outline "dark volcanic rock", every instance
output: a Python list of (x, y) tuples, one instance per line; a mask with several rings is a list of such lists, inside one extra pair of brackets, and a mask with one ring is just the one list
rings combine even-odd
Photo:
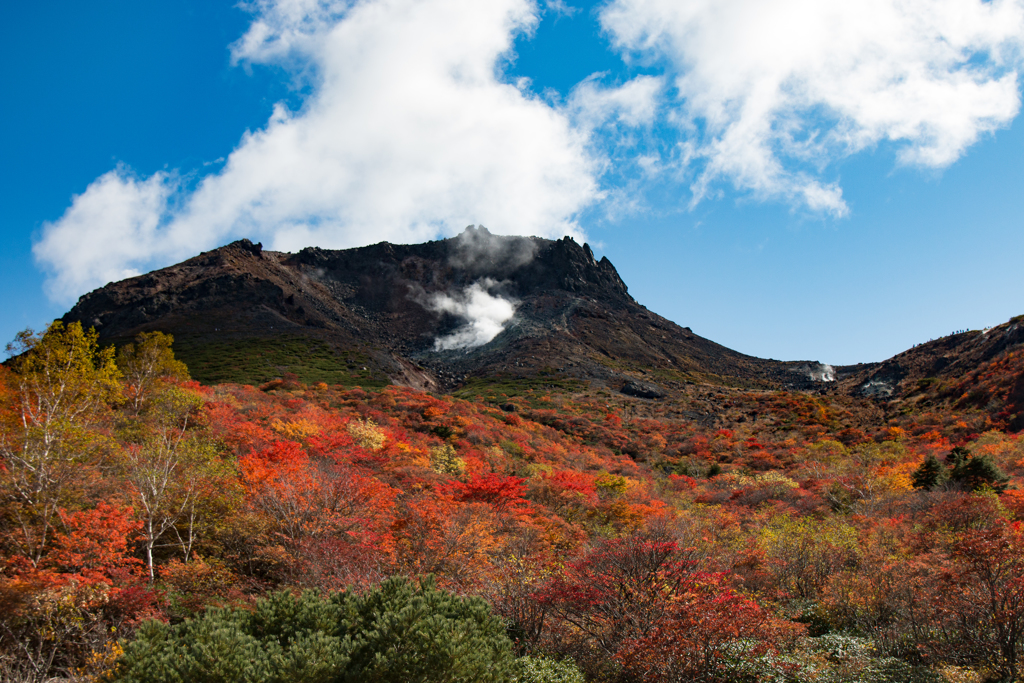
[(665, 397), (665, 393), (653, 385), (641, 382), (631, 380), (626, 382), (621, 389), (621, 393), (631, 396), (647, 399), (657, 399)]

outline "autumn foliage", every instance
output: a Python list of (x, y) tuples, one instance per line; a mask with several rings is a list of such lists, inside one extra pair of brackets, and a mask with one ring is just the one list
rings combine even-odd
[[(260, 388), (232, 385), (200, 387), (174, 359), (170, 339), (150, 334), (118, 353), (100, 350), (94, 334), (56, 324), (43, 335), (23, 335), (24, 356), (0, 373), (0, 564), (0, 665), (5, 676), (115, 676), (119, 652), (150, 617), (172, 625), (220, 609), (241, 617), (281, 590), (368, 595), (393, 576), (425, 577), (447, 595), (478, 596), (501, 619), (515, 655), (533, 657), (523, 671), (561, 666), (599, 681), (935, 680), (955, 669), (1008, 680), (1020, 674), (1024, 620), (1024, 499), (1018, 487), (1024, 471), (1024, 438), (993, 403), (1014, 398), (1016, 357), (979, 369), (978, 391), (884, 419), (851, 399), (827, 393), (759, 392), (698, 386), (677, 401), (646, 401), (606, 392), (483, 394), (468, 400), (391, 386), (378, 390), (283, 381)], [(142, 637), (165, 632), (150, 624)]]

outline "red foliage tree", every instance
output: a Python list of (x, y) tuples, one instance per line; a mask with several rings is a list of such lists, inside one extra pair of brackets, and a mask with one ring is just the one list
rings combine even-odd
[(616, 656), (629, 672), (646, 681), (735, 681), (727, 666), (730, 659), (734, 662), (752, 659), (791, 641), (803, 632), (802, 626), (775, 617), (754, 602), (724, 585), (724, 575), (699, 572), (687, 575), (667, 599), (665, 613), (647, 635), (624, 643)]
[(562, 572), (535, 595), (567, 629), (563, 631), (582, 635), (569, 648), (592, 670), (598, 670), (617, 654), (626, 641), (640, 639), (651, 633), (665, 616), (672, 596), (687, 582), (692, 565), (675, 542), (664, 538), (637, 535), (602, 543), (579, 560), (567, 565)]
[(467, 482), (454, 482), (442, 488), (440, 493), (451, 495), (457, 500), (465, 502), (477, 502), (489, 504), (497, 513), (516, 513), (529, 506), (529, 502), (523, 496), (525, 489), (524, 479), (491, 472), (473, 475)]
[(70, 513), (60, 511), (66, 532), (56, 535), (53, 548), (46, 558), (46, 568), (61, 573), (60, 582), (73, 580), (87, 584), (103, 582), (114, 584), (114, 577), (123, 578), (126, 570), (130, 575), (143, 568), (142, 562), (131, 555), (130, 544), (142, 529), (142, 521), (134, 519), (131, 507), (118, 508), (101, 501), (95, 509)]
[(951, 552), (952, 565), (945, 573), (945, 590), (935, 596), (937, 609), (943, 618), (943, 646), (968, 662), (983, 662), (993, 666), (1005, 680), (1016, 680), (1019, 659), (1024, 653), (1024, 524), (1000, 521), (987, 528), (966, 530), (953, 545)]

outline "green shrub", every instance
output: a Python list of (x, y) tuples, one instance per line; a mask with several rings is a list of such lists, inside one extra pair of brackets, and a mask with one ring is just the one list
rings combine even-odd
[(435, 588), (431, 580), (425, 580), (418, 588), (405, 579), (395, 578), (387, 580), (376, 590), (354, 600), (348, 633), (351, 640), (351, 660), (343, 681), (378, 681), (382, 683), (401, 683), (417, 681), (507, 681), (512, 661), (511, 642), (505, 634), (505, 624), (491, 613), (489, 605), (479, 598), (460, 598)]
[(175, 626), (151, 621), (141, 627), (134, 641), (127, 644), (114, 680), (126, 683), (326, 683), (355, 681), (406, 682), (508, 681), (514, 660), (502, 621), (491, 614), (489, 606), (480, 599), (458, 597), (437, 589), (429, 578), (417, 584), (402, 578), (391, 578), (367, 594), (335, 593), (326, 599), (311, 591), (297, 596), (283, 591), (258, 602), (253, 610), (215, 609)]
[(917, 489), (924, 489), (930, 491), (935, 489), (945, 482), (948, 476), (943, 466), (933, 454), (929, 454), (919, 467), (915, 471), (912, 476), (913, 487)]

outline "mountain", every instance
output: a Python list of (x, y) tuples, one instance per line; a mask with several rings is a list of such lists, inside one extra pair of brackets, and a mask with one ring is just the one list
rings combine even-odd
[(815, 387), (831, 378), (831, 368), (816, 362), (781, 362), (750, 357), (713, 343), (637, 304), (608, 258), (596, 260), (590, 247), (571, 240), (498, 236), (472, 226), (455, 238), (413, 245), (380, 244), (348, 250), (304, 249), (294, 254), (266, 250), (244, 239), (164, 269), (104, 286), (82, 297), (64, 319), (96, 327), (103, 342), (124, 343), (143, 331), (158, 330), (174, 334), (176, 352), (202, 382), (261, 383), (291, 371), (307, 382), (377, 385), (394, 383), (444, 392), (506, 377), (558, 386), (584, 383), (654, 398), (693, 383), (764, 389)]
[(611, 262), (568, 237), (559, 240), (491, 235), (485, 228), (470, 227), (457, 237), (414, 245), (379, 244), (355, 249), (329, 250), (310, 247), (293, 254), (266, 250), (244, 239), (172, 266), (102, 287), (82, 297), (63, 319), (96, 327), (103, 342), (124, 344), (140, 332), (158, 330), (175, 335), (175, 353), (187, 363), (194, 377), (207, 384), (230, 382), (259, 385), (292, 372), (305, 383), (381, 386), (390, 383), (443, 392), (461, 390), (470, 397), (482, 386), (516, 388), (608, 389), (641, 398), (700, 394), (699, 387), (763, 390), (796, 389), (821, 391), (879, 411), (885, 419), (911, 411), (947, 409), (986, 411), (994, 423), (1015, 430), (1024, 429), (1024, 315), (984, 331), (967, 331), (924, 343), (882, 362), (834, 367), (814, 361), (782, 362), (751, 357), (726, 348), (652, 312), (634, 300)]

